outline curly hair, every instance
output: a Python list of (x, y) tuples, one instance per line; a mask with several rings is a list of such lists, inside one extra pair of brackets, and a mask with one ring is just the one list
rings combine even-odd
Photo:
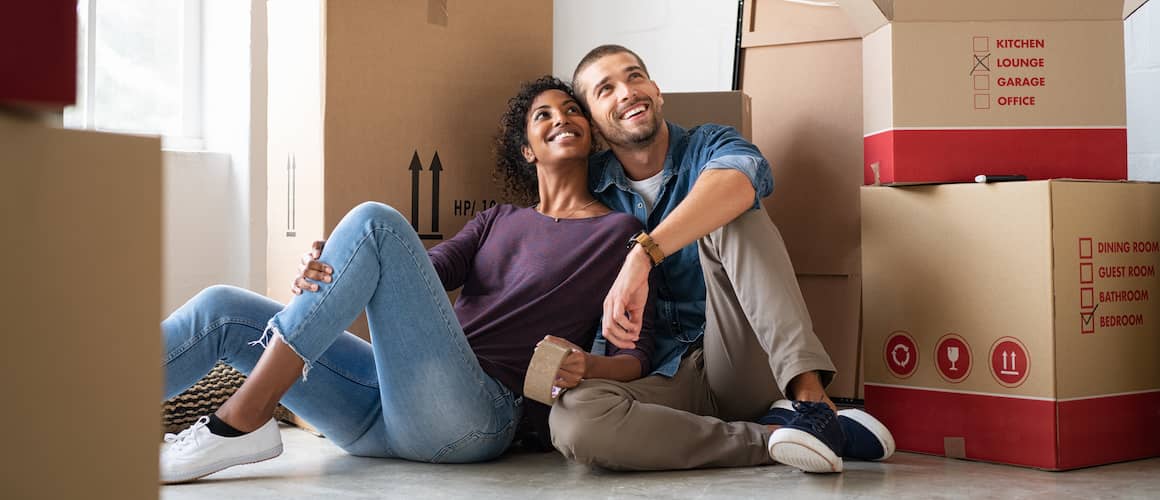
[[(494, 153), (496, 157), (496, 164), (492, 178), (502, 187), (505, 200), (516, 205), (529, 206), (538, 202), (538, 179), (535, 165), (526, 162), (523, 152), (523, 147), (528, 145), (527, 130), (527, 115), (535, 98), (547, 90), (559, 90), (575, 98), (571, 87), (560, 79), (547, 75), (535, 80), (523, 83), (517, 94), (508, 101), (507, 108), (501, 117), (495, 141)], [(584, 110), (585, 119), (591, 120), (590, 115)]]

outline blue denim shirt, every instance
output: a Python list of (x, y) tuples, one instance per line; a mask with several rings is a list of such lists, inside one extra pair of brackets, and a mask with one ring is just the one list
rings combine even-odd
[[(773, 177), (768, 163), (756, 146), (746, 140), (733, 128), (714, 124), (701, 125), (688, 131), (667, 121), (670, 141), (662, 172), (662, 183), (652, 214), (647, 213), (644, 199), (632, 190), (622, 165), (610, 151), (599, 152), (590, 159), (589, 168), (590, 188), (599, 200), (614, 210), (630, 213), (643, 223), (646, 231), (650, 232), (684, 200), (703, 171), (711, 169), (734, 169), (746, 174), (756, 190), (753, 209), (761, 208), (760, 199), (772, 193)], [(675, 374), (684, 353), (704, 334), (706, 286), (699, 258), (698, 243), (694, 242), (668, 256), (653, 273), (651, 282), (657, 285), (656, 319), (654, 325), (655, 346), (652, 373), (671, 377)], [(603, 353), (606, 340), (598, 334), (593, 352)]]

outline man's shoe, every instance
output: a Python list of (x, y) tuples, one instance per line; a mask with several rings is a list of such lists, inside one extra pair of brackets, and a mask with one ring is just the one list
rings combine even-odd
[(890, 457), (895, 451), (895, 444), (892, 435), (885, 425), (865, 411), (857, 409), (847, 409), (838, 411), (838, 420), (845, 436), (845, 446), (842, 453), (842, 457), (860, 460), (884, 460)]
[(160, 481), (164, 484), (188, 482), (236, 465), (259, 462), (279, 456), (284, 450), (276, 421), (272, 419), (255, 431), (236, 437), (224, 437), (213, 434), (206, 425), (210, 417), (203, 416), (189, 428), (178, 434), (167, 434), (160, 456)]
[(838, 454), (845, 447), (845, 438), (836, 413), (825, 402), (807, 402), (799, 401), (793, 403), (795, 414), (791, 420), (773, 432), (769, 439), (768, 450), (771, 457), (777, 462), (793, 466), (806, 472), (819, 473), (828, 473), (841, 472), (844, 464)]
[(764, 425), (773, 425), (782, 426), (788, 423), (795, 415), (792, 402), (788, 400), (782, 399), (773, 403), (766, 414), (756, 420), (756, 423)]

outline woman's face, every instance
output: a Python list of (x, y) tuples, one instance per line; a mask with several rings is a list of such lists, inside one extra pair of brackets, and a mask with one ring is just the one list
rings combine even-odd
[(586, 160), (591, 151), (592, 140), (590, 130), (590, 124), (583, 114), (579, 105), (570, 95), (562, 91), (553, 89), (542, 92), (534, 99), (526, 119), (526, 134), (528, 142), (523, 149), (525, 159), (531, 164), (553, 164), (576, 159)]

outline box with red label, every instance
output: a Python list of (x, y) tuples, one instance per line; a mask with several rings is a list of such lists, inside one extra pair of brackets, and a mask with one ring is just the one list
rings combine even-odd
[(1160, 455), (1160, 266), (1160, 184), (1081, 181), (1032, 181), (1013, 183), (862, 188), (863, 268), (863, 349), (866, 407), (891, 429), (900, 450), (1058, 470), (1082, 467)]
[(1080, 2), (1034, 0), (838, 0), (863, 35), (864, 184), (897, 184), (971, 181), (976, 175), (1017, 174), (1032, 179), (1068, 178), (1117, 180), (1127, 178), (1124, 42), (1123, 20), (1146, 0), (1087, 0)]

